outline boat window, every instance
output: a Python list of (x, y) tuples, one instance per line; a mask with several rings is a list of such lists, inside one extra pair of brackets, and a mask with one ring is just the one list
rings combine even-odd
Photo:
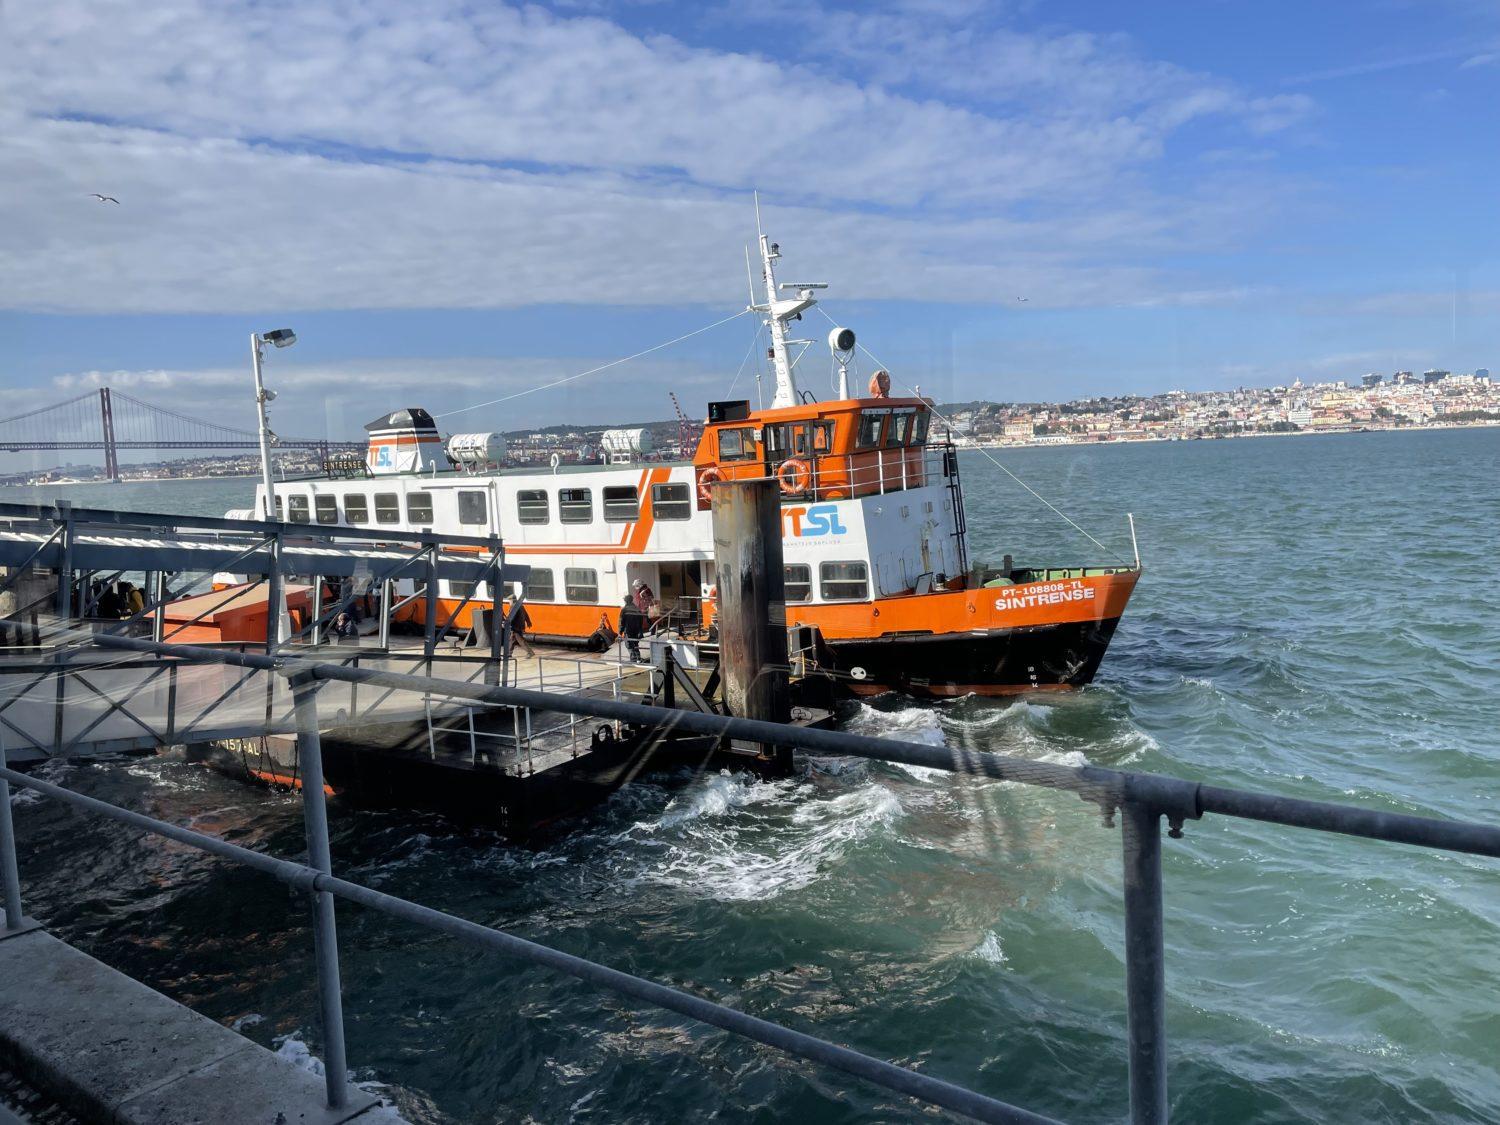
[(352, 524), (364, 524), (369, 522), (368, 501), (366, 495), (362, 493), (358, 494), (348, 494), (344, 499), (344, 516), (347, 523)]
[(811, 425), (811, 451), (815, 454), (825, 454), (831, 451), (832, 447), (833, 423), (829, 421), (819, 421)]
[(486, 525), (488, 521), (486, 493), (482, 490), (461, 490), (458, 494), (458, 511), (460, 524), (468, 525)]
[(629, 522), (639, 519), (639, 496), (636, 486), (606, 486), (603, 490), (603, 514), (606, 522)]
[(868, 596), (868, 568), (864, 561), (826, 562), (820, 564), (820, 577), (821, 597), (825, 600), (865, 600)]
[(555, 601), (554, 573), (552, 569), (532, 567), (524, 585), (524, 597), (527, 602), (550, 602)]
[(316, 495), (314, 501), (316, 519), (319, 524), (335, 524), (339, 522), (339, 515), (337, 497), (332, 495)]
[(547, 491), (540, 489), (534, 490), (520, 490), (517, 494), (517, 519), (520, 524), (545, 524), (549, 522), (549, 504)]
[(913, 426), (909, 442), (913, 446), (920, 446), (926, 443), (931, 419), (931, 415), (925, 411), (917, 413), (914, 417)]
[(785, 564), (784, 571), (785, 601), (790, 602), (806, 602), (811, 600), (812, 589), (810, 564)]
[[(765, 425), (763, 432), (767, 459), (773, 461), (783, 460), (790, 456), (793, 437), (791, 423)], [(800, 431), (800, 426), (796, 428)]]
[(913, 414), (908, 411), (892, 414), (886, 431), (885, 442), (886, 447), (899, 447), (906, 444)]
[(737, 428), (733, 429), (721, 429), (718, 434), (719, 461), (754, 460), (756, 455), (754, 428)]
[(474, 594), (479, 584), (477, 580), (449, 580), (449, 591), (451, 596), (459, 598), (469, 597)]
[(409, 522), (413, 524), (431, 524), (433, 520), (433, 514), (432, 493), (425, 491), (417, 491), (407, 494), (407, 514)]
[(687, 520), (691, 518), (691, 498), (689, 486), (683, 482), (652, 485), (652, 514), (657, 521), (672, 521)]
[(564, 568), (565, 597), (568, 602), (598, 604), (598, 586), (597, 571), (590, 568)]
[(561, 523), (588, 523), (592, 521), (592, 501), (591, 490), (586, 488), (568, 488), (559, 490), (559, 517)]
[(879, 445), (884, 421), (888, 412), (883, 410), (864, 410), (860, 415), (856, 447), (862, 449), (873, 448)]
[(281, 496), (277, 495), (274, 498), (275, 519), (280, 520), (283, 518), (283, 501)]
[(297, 523), (311, 523), (309, 501), (307, 495), (293, 494), (288, 497), (288, 505), (289, 521)]
[(401, 521), (400, 513), (399, 496), (395, 493), (377, 493), (374, 498), (376, 522), (382, 524), (397, 524)]

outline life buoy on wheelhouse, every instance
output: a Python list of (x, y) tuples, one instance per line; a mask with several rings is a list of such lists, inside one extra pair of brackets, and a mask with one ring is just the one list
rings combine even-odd
[(717, 467), (711, 465), (702, 470), (698, 477), (697, 494), (701, 504), (705, 507), (711, 506), (712, 493), (711, 488), (712, 484), (722, 479), (722, 473)]
[(794, 495), (806, 492), (810, 483), (811, 475), (810, 467), (805, 459), (794, 457), (782, 463), (777, 471), (777, 478), (783, 493)]

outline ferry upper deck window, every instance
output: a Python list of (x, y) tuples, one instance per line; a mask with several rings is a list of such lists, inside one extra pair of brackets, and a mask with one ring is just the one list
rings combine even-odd
[(524, 597), (527, 602), (551, 602), (556, 600), (553, 569), (532, 567), (526, 580)]
[(630, 522), (638, 519), (640, 506), (638, 491), (635, 486), (606, 486), (603, 490), (603, 514), (606, 522)]
[(868, 596), (868, 567), (864, 561), (826, 562), (820, 564), (820, 579), (821, 595), (824, 600), (865, 600)]
[(407, 509), (408, 521), (413, 524), (431, 524), (433, 520), (433, 510), (432, 493), (425, 491), (417, 491), (407, 494)]
[(755, 428), (721, 429), (718, 434), (718, 453), (720, 461), (751, 460), (756, 458), (755, 437)]
[(458, 511), (460, 524), (468, 525), (484, 525), (488, 524), (487, 497), (483, 490), (460, 490), (458, 494)]
[(382, 524), (395, 524), (400, 523), (401, 519), (399, 496), (395, 493), (376, 493), (374, 499), (376, 522)]
[(885, 443), (886, 447), (898, 447), (906, 444), (913, 416), (911, 411), (892, 413), (886, 432)]
[(517, 519), (520, 524), (545, 524), (550, 521), (548, 493), (540, 488), (533, 490), (518, 490), (517, 495)]
[(345, 496), (344, 501), (344, 518), (348, 524), (364, 524), (369, 522), (368, 500), (366, 495), (362, 493), (352, 493)]
[(914, 415), (912, 431), (908, 444), (914, 446), (924, 445), (927, 440), (931, 417), (925, 410)]
[(479, 584), (477, 580), (456, 580), (449, 580), (449, 591), (451, 596), (460, 598), (471, 597), (475, 592)]
[(586, 488), (568, 488), (559, 490), (559, 517), (561, 523), (588, 523), (592, 521), (592, 497), (591, 490)]
[(598, 586), (597, 571), (590, 568), (564, 568), (564, 577), (565, 594), (567, 602), (598, 604)]
[(687, 520), (691, 518), (692, 506), (690, 487), (683, 482), (652, 485), (652, 515), (658, 521), (672, 521)]
[(283, 501), (281, 496), (278, 495), (274, 497), (274, 504), (275, 518), (280, 521), (283, 517)]
[(809, 564), (784, 564), (785, 602), (806, 602), (811, 600), (812, 591), (811, 568)]
[[(811, 453), (816, 455), (827, 454), (832, 448), (833, 423), (829, 421), (820, 421), (810, 424)], [(799, 449), (799, 453), (805, 451)]]
[(290, 522), (311, 523), (309, 500), (307, 496), (302, 494), (293, 494), (288, 496), (288, 517)]
[(860, 415), (856, 443), (856, 448), (863, 449), (874, 448), (880, 444), (883, 425), (888, 412), (883, 410), (863, 410)]
[(337, 497), (332, 495), (316, 495), (314, 501), (316, 519), (319, 524), (336, 524), (339, 520), (339, 515)]

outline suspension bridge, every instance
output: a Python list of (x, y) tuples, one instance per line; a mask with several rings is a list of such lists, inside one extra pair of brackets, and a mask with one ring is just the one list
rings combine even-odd
[[(257, 433), (193, 417), (142, 400), (111, 387), (104, 387), (0, 421), (0, 452), (19, 452), (53, 450), (102, 450), (107, 475), (111, 480), (119, 477), (119, 452), (141, 450), (258, 449)], [(330, 451), (361, 450), (363, 443), (281, 437), (274, 440), (276, 449), (319, 450), (326, 461)]]

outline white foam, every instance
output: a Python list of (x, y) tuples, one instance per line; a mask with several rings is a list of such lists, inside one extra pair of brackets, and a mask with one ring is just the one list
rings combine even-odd
[[(320, 1078), (326, 1074), (323, 1061), (313, 1054), (298, 1032), (294, 1032), (272, 1040), (276, 1056)], [(380, 1125), (411, 1125), (400, 1114), (393, 1104), (383, 1101), (358, 1116), (362, 1124), (368, 1122)], [(364, 1093), (380, 1096), (379, 1092), (387, 1088), (385, 1084), (372, 1080), (364, 1080), (351, 1083)]]
[(994, 965), (1003, 965), (1007, 960), (1002, 948), (1000, 940), (995, 931), (991, 930), (986, 932), (981, 942), (970, 952), (970, 956)]

